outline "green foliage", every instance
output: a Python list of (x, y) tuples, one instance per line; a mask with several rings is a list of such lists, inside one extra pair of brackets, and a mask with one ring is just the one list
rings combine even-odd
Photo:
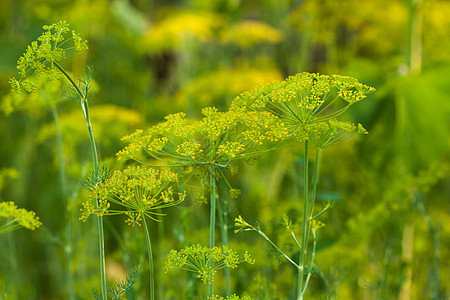
[[(136, 281), (139, 274), (139, 267), (135, 267), (128, 273), (125, 279), (116, 281), (113, 286), (112, 284), (107, 287), (107, 290), (112, 297), (110, 298), (113, 300), (120, 300), (127, 299), (127, 292), (131, 291), (132, 288)], [(94, 290), (93, 292), (95, 299), (101, 299), (101, 298), (98, 291)]]

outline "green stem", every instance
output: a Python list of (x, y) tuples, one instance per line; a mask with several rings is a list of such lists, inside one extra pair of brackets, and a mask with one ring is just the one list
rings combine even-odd
[(255, 231), (259, 234), (267, 241), (287, 260), (299, 270), (300, 270), (300, 268), (298, 264), (296, 263), (279, 248), (264, 232), (259, 229), (256, 229), (252, 227), (251, 228), (250, 230), (254, 230)]
[(104, 239), (103, 218), (101, 215), (99, 218), (98, 216), (98, 222), (99, 242), (99, 246), (100, 266), (101, 283), (102, 287), (102, 296), (103, 300), (107, 300), (106, 276), (106, 267), (105, 258)]
[(313, 176), (313, 189), (311, 195), (308, 211), (308, 219), (307, 238), (307, 242), (309, 239), (309, 237), (311, 229), (311, 222), (313, 219), (314, 206), (315, 204), (317, 192), (317, 187), (319, 179), (320, 170), (321, 156), (322, 149), (318, 148), (317, 150), (316, 148), (316, 154), (314, 168), (312, 178)]
[[(216, 190), (215, 169), (213, 165), (210, 165), (210, 180), (209, 178), (210, 184), (210, 233), (209, 237), (210, 241), (210, 248), (213, 248), (215, 245), (215, 234), (216, 212)], [(208, 290), (209, 291), (208, 295), (212, 297), (213, 295), (213, 284), (212, 282)]]
[(149, 261), (149, 266), (150, 286), (150, 299), (153, 300), (155, 299), (154, 279), (153, 258), (152, 253), (152, 249), (150, 237), (146, 220), (144, 215), (142, 215), (143, 225), (145, 231), (145, 235), (147, 244), (147, 248)]
[(209, 288), (208, 290), (209, 285), (206, 283), (205, 282), (204, 295), (204, 299), (207, 300), (208, 300), (209, 294)]
[[(316, 249), (317, 242), (318, 238), (316, 233), (314, 229), (312, 229), (313, 239), (313, 248), (311, 256), (311, 260), (309, 268), (312, 269), (314, 264)], [(302, 297), (306, 291), (309, 281), (311, 277), (311, 272), (308, 272), (308, 273), (304, 286), (302, 293)]]
[[(98, 156), (94, 137), (89, 114), (89, 108), (88, 104), (87, 97), (80, 88), (75, 82), (69, 74), (57, 63), (53, 62), (55, 66), (59, 69), (70, 82), (75, 89), (79, 93), (81, 106), (85, 120), (89, 135), (93, 157), (94, 167), (95, 172), (99, 171), (98, 170)], [(106, 270), (105, 263), (104, 235), (103, 222), (103, 218), (101, 215), (98, 219), (99, 245), (100, 267), (100, 271), (102, 291), (102, 296), (103, 300), (107, 300)], [(97, 200), (97, 206), (98, 204), (98, 198)]]
[(308, 167), (309, 154), (308, 156), (309, 146), (308, 141), (305, 142), (304, 167), (304, 196), (302, 226), (302, 237), (300, 253), (299, 260), (299, 267), (297, 287), (297, 300), (303, 300), (303, 281), (305, 273), (305, 265), (307, 249), (308, 227), (309, 229), (308, 222), (308, 210), (309, 206), (308, 195), (308, 184), (309, 186), (308, 178), (309, 174), (308, 173)]
[[(229, 195), (225, 191), (228, 189), (224, 188), (219, 189), (222, 190), (222, 194), (219, 198), (219, 206), (218, 204), (219, 212), (219, 218), (221, 233), (221, 240), (223, 245), (226, 246), (228, 245), (228, 217)], [(230, 275), (229, 268), (225, 267), (224, 269), (226, 285), (225, 296), (231, 296), (230, 279)], [(222, 172), (221, 177), (226, 180)]]
[[(163, 268), (161, 267), (162, 265), (161, 258), (163, 258), (165, 254), (162, 245), (163, 245), (164, 229), (164, 222), (157, 222), (157, 234), (158, 232), (157, 241), (157, 258), (156, 262), (157, 268)], [(155, 292), (160, 295), (162, 295), (163, 285), (162, 287), (163, 279), (163, 272), (159, 272), (158, 271), (156, 280), (157, 284), (156, 290)], [(162, 213), (162, 209), (158, 209), (158, 213)]]

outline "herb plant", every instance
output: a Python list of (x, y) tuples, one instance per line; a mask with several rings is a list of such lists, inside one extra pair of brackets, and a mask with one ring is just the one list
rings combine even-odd
[[(91, 147), (93, 158), (94, 173), (99, 171), (98, 155), (90, 119), (88, 102), (93, 96), (90, 91), (91, 87), (91, 83), (92, 69), (89, 69), (79, 80), (75, 80), (62, 65), (69, 51), (74, 51), (78, 53), (82, 53), (88, 49), (87, 41), (83, 40), (80, 35), (73, 30), (69, 30), (69, 24), (65, 20), (51, 25), (42, 26), (45, 32), (29, 45), (26, 51), (19, 59), (17, 65), (20, 75), (20, 79), (11, 78), (10, 83), (13, 90), (19, 93), (23, 90), (33, 93), (36, 89), (35, 79), (44, 78), (51, 81), (57, 79), (62, 75), (69, 81), (67, 95), (70, 99), (80, 103), (91, 143)], [(103, 221), (101, 216), (98, 221), (100, 264), (101, 283), (103, 299), (106, 299), (106, 285), (105, 262)], [(72, 292), (71, 297), (74, 297)]]
[[(351, 106), (367, 97), (366, 95), (376, 90), (359, 82), (354, 78), (346, 76), (302, 73), (290, 77), (281, 82), (276, 82), (258, 87), (251, 91), (239, 95), (233, 102), (232, 106), (243, 107), (248, 110), (263, 114), (271, 114), (277, 119), (286, 132), (284, 139), (304, 143), (303, 207), (301, 237), (300, 243), (291, 230), (292, 236), (300, 250), (298, 264), (294, 264), (298, 270), (297, 299), (303, 300), (312, 270), (307, 268), (308, 255), (312, 266), (314, 259), (317, 233), (312, 225), (316, 218), (325, 212), (332, 205), (328, 205), (321, 211), (314, 216), (314, 207), (316, 198), (322, 149), (350, 137), (355, 134), (366, 134), (367, 132), (362, 125), (339, 121), (336, 118), (343, 113)], [(315, 166), (312, 176), (312, 188), (310, 191), (309, 176), (309, 152), (312, 145), (316, 150)], [(258, 228), (251, 226), (240, 217), (236, 221), (236, 225), (242, 228), (246, 228), (256, 231), (274, 246), (272, 241)], [(313, 251), (308, 250), (311, 231), (313, 235)], [(294, 262), (284, 254), (283, 254), (292, 263)], [(277, 250), (283, 253), (277, 246)]]
[(179, 251), (175, 250), (170, 251), (165, 260), (164, 269), (166, 273), (170, 269), (175, 268), (197, 273), (197, 277), (204, 283), (204, 299), (215, 299), (215, 297), (211, 297), (213, 287), (214, 277), (217, 271), (227, 267), (233, 269), (243, 262), (254, 264), (255, 262), (247, 252), (244, 255), (244, 259), (240, 260), (239, 255), (227, 246), (209, 248), (201, 245), (193, 245)]
[[(229, 189), (233, 198), (237, 194), (237, 190), (231, 187), (225, 175), (225, 170), (230, 169), (237, 160), (252, 160), (264, 153), (270, 151), (263, 142), (267, 140), (275, 143), (280, 140), (284, 133), (284, 128), (275, 121), (275, 117), (268, 113), (253, 113), (237, 107), (225, 112), (219, 112), (217, 108), (209, 107), (202, 109), (203, 119), (195, 121), (188, 120), (183, 112), (166, 116), (166, 121), (158, 124), (145, 131), (139, 130), (123, 138), (129, 144), (117, 153), (118, 159), (130, 158), (146, 165), (160, 166), (153, 160), (165, 162), (170, 167), (194, 168), (209, 184), (210, 202), (210, 224), (209, 239), (211, 249), (215, 244), (215, 236), (217, 207), (216, 202), (217, 178), (221, 179)], [(221, 199), (223, 203), (219, 203), (222, 239), (224, 245), (228, 245), (228, 217), (225, 205), (225, 199)], [(229, 295), (229, 274), (226, 269), (227, 292)]]
[[(173, 187), (169, 185), (178, 182), (177, 175), (168, 171), (162, 171), (137, 167), (130, 167), (122, 171), (116, 171), (108, 178), (104, 178), (99, 184), (89, 185), (89, 200), (83, 203), (81, 220), (85, 221), (90, 215), (95, 215), (98, 217), (113, 215), (125, 214), (127, 218), (125, 222), (132, 227), (137, 226), (143, 226), (145, 234), (149, 262), (150, 282), (150, 299), (155, 299), (154, 273), (152, 247), (149, 231), (146, 218), (159, 222), (161, 217), (165, 215), (160, 212), (163, 208), (167, 208), (178, 204), (184, 200), (185, 194), (178, 194), (178, 197), (174, 197)], [(99, 182), (95, 178), (92, 182)]]

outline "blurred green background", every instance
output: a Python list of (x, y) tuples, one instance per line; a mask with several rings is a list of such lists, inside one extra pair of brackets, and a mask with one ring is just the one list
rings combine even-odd
[[(93, 66), (97, 92), (90, 106), (95, 137), (99, 145), (100, 158), (116, 168), (122, 167), (113, 156), (123, 145), (120, 140), (122, 136), (161, 121), (166, 114), (184, 111), (191, 117), (199, 117), (201, 107), (213, 105), (224, 111), (235, 96), (258, 85), (302, 72), (349, 75), (378, 90), (368, 98), (352, 107), (345, 118), (363, 124), (370, 134), (338, 145), (324, 151), (319, 198), (336, 200), (336, 206), (321, 219), (327, 226), (322, 230), (316, 259), (321, 270), (311, 281), (307, 299), (450, 299), (450, 5), (450, 1), (430, 0), (291, 0), (173, 0), (161, 1), (139, 0), (0, 0), (0, 141), (0, 198), (36, 212), (45, 226), (35, 231), (20, 230), (0, 237), (0, 299), (67, 299), (67, 267), (72, 275), (78, 299), (92, 299), (91, 289), (99, 287), (96, 223), (78, 221), (80, 205), (84, 198), (78, 178), (90, 168), (91, 155), (88, 136), (78, 104), (65, 98), (62, 86), (54, 86), (54, 106), (41, 95), (18, 97), (10, 94), (9, 78), (17, 75), (16, 63), (30, 42), (40, 35), (43, 25), (65, 20), (88, 41), (89, 49), (85, 55), (74, 57), (70, 70), (80, 74), (85, 65)], [(281, 227), (282, 215), (297, 216), (300, 208), (301, 188), (298, 184), (302, 162), (300, 149), (286, 149), (266, 156), (251, 166), (242, 165), (231, 181), (243, 191), (231, 209), (229, 224), (239, 213), (250, 223), (259, 222), (267, 234), (288, 252), (292, 249)], [(232, 290), (239, 295), (250, 295), (256, 299), (290, 299), (294, 296), (295, 272), (290, 265), (274, 256), (267, 244), (254, 233), (232, 234), (230, 244), (237, 250), (247, 249), (258, 261), (255, 265), (232, 271)], [(105, 224), (108, 280), (120, 279), (134, 266), (141, 265), (141, 275), (129, 299), (143, 299), (147, 291), (145, 241), (139, 231), (126, 229), (122, 220), (112, 218)], [(208, 208), (191, 201), (169, 211), (167, 219), (152, 230), (157, 242), (156, 267), (169, 250), (193, 243), (207, 244)], [(158, 299), (180, 299), (196, 290), (183, 273), (157, 274)], [(58, 161), (54, 117), (57, 110), (63, 143), (63, 162)], [(66, 187), (62, 192), (58, 173), (61, 162), (66, 168)], [(223, 289), (223, 280), (219, 277), (217, 290)]]

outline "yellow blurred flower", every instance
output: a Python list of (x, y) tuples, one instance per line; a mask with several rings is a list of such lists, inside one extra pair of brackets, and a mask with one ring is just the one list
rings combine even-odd
[(214, 104), (223, 99), (232, 98), (241, 93), (262, 84), (283, 79), (279, 70), (275, 68), (260, 69), (247, 67), (236, 67), (238, 68), (228, 69), (222, 68), (211, 72), (196, 78), (179, 90), (175, 96), (176, 100), (182, 108), (192, 101), (199, 106), (204, 106)]
[(206, 41), (214, 38), (217, 30), (220, 27), (224, 24), (224, 20), (222, 16), (211, 13), (186, 12), (179, 12), (170, 16), (153, 26), (144, 34), (141, 47), (142, 46), (144, 50), (153, 51), (160, 51), (178, 49), (183, 45), (183, 41), (187, 38), (193, 38), (202, 41)]
[(256, 44), (263, 43), (275, 44), (281, 41), (283, 36), (281, 31), (263, 22), (247, 20), (237, 23), (231, 25), (228, 29), (224, 31), (221, 38), (224, 42), (228, 43), (235, 44), (242, 47), (248, 47), (252, 46)]

